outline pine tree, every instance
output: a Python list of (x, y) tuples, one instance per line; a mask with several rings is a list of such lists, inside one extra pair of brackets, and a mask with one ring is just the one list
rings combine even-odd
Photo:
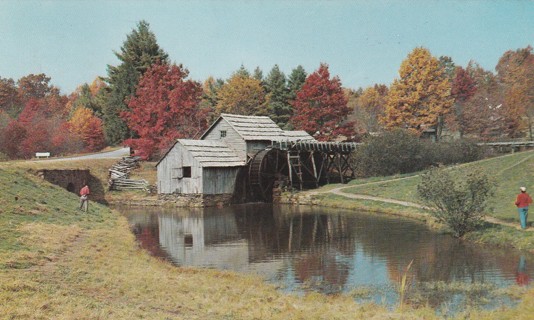
[(104, 130), (106, 139), (109, 144), (115, 144), (119, 143), (128, 137), (130, 133), (126, 124), (119, 116), (120, 112), (125, 111), (127, 102), (135, 92), (139, 79), (150, 66), (157, 62), (168, 63), (168, 55), (158, 45), (154, 33), (150, 31), (149, 24), (145, 21), (140, 21), (137, 26), (127, 37), (119, 52), (114, 53), (121, 62), (118, 66), (114, 66), (108, 65), (108, 77), (106, 80), (109, 86), (105, 103), (103, 107)]
[(282, 128), (286, 128), (287, 125), (292, 114), (292, 106), (288, 103), (289, 91), (287, 85), (287, 81), (284, 73), (280, 71), (278, 65), (275, 65), (265, 79), (265, 86), (267, 94), (269, 117)]
[(288, 98), (290, 102), (296, 99), (297, 93), (302, 87), (306, 80), (307, 76), (307, 74), (304, 68), (300, 65), (293, 69), (288, 79), (288, 84), (289, 94)]

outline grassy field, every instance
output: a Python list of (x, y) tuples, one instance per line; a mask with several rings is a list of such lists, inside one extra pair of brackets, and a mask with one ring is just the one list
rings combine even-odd
[[(527, 151), (483, 160), (457, 166), (457, 173), (460, 177), (468, 170), (474, 168), (480, 169), (492, 178), (495, 186), (495, 194), (489, 201), (487, 215), (505, 221), (519, 224), (516, 208), (514, 202), (520, 186), (525, 186), (530, 193), (534, 195), (534, 151)], [(366, 179), (355, 179), (342, 189), (344, 193), (351, 194), (365, 195), (410, 202), (422, 205), (426, 205), (417, 197), (417, 186), (421, 180), (419, 173), (401, 176), (383, 177), (377, 177)], [(373, 211), (399, 215), (425, 221), (437, 228), (443, 229), (425, 210), (401, 205), (369, 200), (357, 200), (329, 193), (333, 186), (327, 186), (318, 190), (312, 191), (323, 205), (335, 207)], [(526, 232), (509, 227), (491, 224), (487, 223), (481, 230), (468, 234), (466, 238), (476, 241), (498, 246), (511, 246), (521, 249), (534, 251), (534, 232)]]
[[(40, 179), (33, 174), (44, 162), (0, 163), (0, 181), (2, 188), (0, 195), (0, 319), (363, 319), (438, 319), (433, 310), (424, 307), (416, 310), (406, 307), (401, 310), (388, 310), (381, 306), (356, 304), (351, 296), (342, 295), (330, 296), (311, 294), (301, 297), (281, 293), (258, 278), (219, 271), (176, 267), (152, 257), (138, 247), (125, 218), (103, 205), (91, 203), (89, 215), (78, 211), (78, 197)], [(534, 311), (534, 290), (524, 292), (524, 299), (516, 309), (487, 312), (471, 310), (456, 316), (460, 319), (529, 319)], [(93, 175), (107, 179), (108, 159), (77, 164), (75, 168), (90, 168)], [(384, 206), (370, 201), (362, 201), (355, 204), (355, 208), (373, 208), (384, 211)], [(73, 164), (58, 163), (57, 168), (73, 168)], [(392, 204), (385, 209), (394, 212), (401, 208)], [(414, 216), (421, 216), (420, 212), (412, 208)]]

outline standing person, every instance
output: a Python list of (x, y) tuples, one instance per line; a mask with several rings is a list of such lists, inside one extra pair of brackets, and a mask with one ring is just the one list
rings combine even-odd
[(519, 216), (522, 230), (527, 228), (528, 207), (531, 202), (532, 204), (532, 200), (531, 198), (527, 192), (525, 187), (520, 187), (520, 191), (521, 191), (517, 196), (515, 203), (518, 209)]
[(89, 211), (88, 210), (88, 195), (90, 194), (90, 190), (87, 184), (84, 181), (84, 186), (80, 191), (80, 210), (82, 210), (85, 212)]

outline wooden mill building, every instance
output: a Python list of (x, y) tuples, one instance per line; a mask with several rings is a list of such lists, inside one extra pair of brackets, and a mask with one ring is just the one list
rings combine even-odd
[(196, 197), (206, 204), (240, 202), (250, 200), (260, 200), (269, 201), (272, 195), (273, 186), (278, 183), (286, 183), (288, 187), (302, 188), (308, 186), (307, 182), (312, 181), (311, 187), (319, 185), (332, 169), (337, 169), (340, 178), (354, 175), (347, 159), (349, 154), (356, 146), (351, 143), (331, 143), (319, 142), (304, 131), (285, 131), (278, 127), (268, 116), (249, 116), (222, 114), (206, 131), (199, 140), (179, 139), (175, 143), (157, 164), (157, 178), (158, 194), (164, 198), (185, 196)]

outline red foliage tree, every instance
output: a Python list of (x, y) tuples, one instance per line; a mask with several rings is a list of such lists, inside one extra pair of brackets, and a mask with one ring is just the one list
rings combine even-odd
[(105, 142), (103, 130), (102, 125), (102, 120), (97, 117), (93, 116), (89, 121), (87, 125), (87, 129), (83, 137), (86, 147), (86, 151), (97, 151), (103, 149), (105, 146)]
[(308, 76), (302, 87), (297, 93), (296, 99), (292, 102), (294, 109), (293, 115), (290, 121), (296, 129), (304, 130), (313, 135), (319, 140), (331, 140), (341, 135), (350, 138), (354, 135), (354, 131), (353, 124), (346, 120), (351, 110), (347, 105), (347, 99), (343, 92), (340, 80), (337, 76), (330, 79), (330, 75), (327, 64), (321, 64), (318, 70)]
[(19, 157), (19, 152), (20, 142), (24, 140), (27, 136), (27, 132), (26, 128), (17, 121), (13, 119), (8, 125), (4, 131), (2, 137), (0, 137), (3, 141), (2, 143), (5, 153), (9, 158), (14, 159)]
[(178, 138), (193, 138), (207, 128), (207, 122), (208, 110), (199, 108), (202, 92), (202, 87), (200, 83), (186, 79), (189, 72), (180, 65), (154, 64), (145, 72), (139, 82), (135, 96), (131, 98), (128, 104), (129, 110), (121, 113), (121, 117), (125, 120), (131, 130), (139, 136), (139, 142), (131, 138), (128, 143), (137, 143), (137, 150), (150, 158), (154, 156), (156, 152), (164, 150)]
[(447, 115), (447, 125), (450, 129), (459, 131), (459, 132), (462, 137), (466, 129), (470, 120), (470, 119), (466, 117), (466, 102), (473, 97), (477, 90), (477, 85), (475, 80), (463, 67), (456, 67), (452, 83), (451, 94), (455, 100), (454, 105), (454, 112)]

